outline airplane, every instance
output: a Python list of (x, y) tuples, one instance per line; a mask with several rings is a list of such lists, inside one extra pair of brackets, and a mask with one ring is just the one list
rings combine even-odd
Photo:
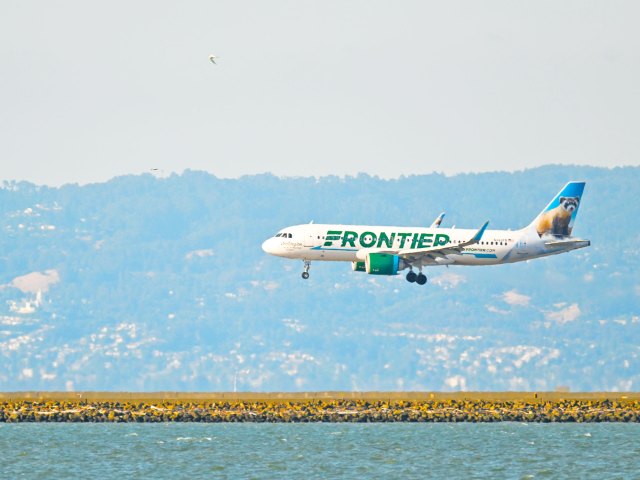
[(591, 241), (571, 236), (585, 184), (583, 181), (569, 181), (529, 225), (519, 230), (487, 230), (488, 220), (477, 230), (440, 227), (444, 212), (428, 227), (369, 226), (361, 225), (319, 224), (313, 223), (286, 227), (261, 245), (266, 254), (303, 261), (302, 279), (308, 279), (311, 261), (340, 261), (351, 262), (354, 271), (375, 275), (396, 275), (407, 268), (406, 281), (422, 285), (427, 284), (427, 278), (423, 271), (424, 267), (448, 265), (492, 265), (518, 262), (562, 253), (589, 246)]

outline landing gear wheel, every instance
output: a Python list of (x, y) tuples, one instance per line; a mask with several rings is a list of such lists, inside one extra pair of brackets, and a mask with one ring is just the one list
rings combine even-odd
[(303, 260), (304, 266), (304, 270), (301, 276), (305, 280), (309, 278), (309, 271), (311, 262), (307, 260)]
[(406, 276), (406, 280), (411, 283), (412, 283), (416, 282), (417, 276), (415, 272), (411, 271), (409, 271)]
[(423, 274), (421, 273), (417, 275), (416, 280), (415, 280), (417, 284), (422, 285), (426, 284), (427, 282), (427, 277)]

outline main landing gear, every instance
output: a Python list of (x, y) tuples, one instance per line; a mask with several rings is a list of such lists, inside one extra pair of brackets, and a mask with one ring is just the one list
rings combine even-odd
[(302, 274), (301, 273), (302, 278), (306, 280), (307, 279), (309, 278), (309, 271), (311, 262), (307, 260), (304, 260), (304, 270)]
[(411, 270), (407, 273), (406, 277), (406, 280), (411, 283), (416, 283), (419, 285), (423, 285), (427, 283), (427, 278), (421, 271), (417, 274), (412, 270)]

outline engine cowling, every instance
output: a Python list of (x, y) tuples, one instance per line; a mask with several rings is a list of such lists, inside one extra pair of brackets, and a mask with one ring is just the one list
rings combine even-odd
[(355, 271), (361, 272), (365, 272), (366, 270), (365, 262), (352, 261), (352, 270)]
[(365, 269), (366, 273), (376, 275), (396, 275), (400, 269), (404, 268), (404, 262), (396, 255), (384, 253), (368, 253), (365, 258)]

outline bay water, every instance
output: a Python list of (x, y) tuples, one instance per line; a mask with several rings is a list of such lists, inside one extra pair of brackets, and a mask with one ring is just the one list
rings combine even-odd
[(304, 478), (309, 479), (344, 478), (514, 478), (518, 479), (563, 478), (640, 478), (640, 424), (530, 424), (505, 422), (486, 424), (461, 423), (455, 424), (428, 423), (352, 424), (337, 423), (309, 424), (210, 424), (188, 423), (144, 424), (44, 424), (0, 424), (0, 478), (58, 479), (77, 478), (101, 479), (118, 478), (188, 479), (205, 478), (238, 479)]

